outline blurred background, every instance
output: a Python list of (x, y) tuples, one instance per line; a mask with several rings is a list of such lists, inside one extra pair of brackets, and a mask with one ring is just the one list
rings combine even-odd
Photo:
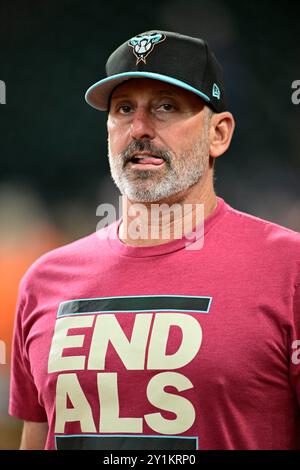
[(234, 207), (300, 231), (300, 106), (292, 104), (292, 82), (300, 78), (300, 52), (298, 30), (300, 5), (269, 1), (251, 2), (212, 0), (154, 0), (147, 2), (55, 0), (24, 1), (2, 0), (0, 4), (0, 79), (6, 83), (6, 104), (0, 106), (0, 277), (1, 310), (0, 315), (0, 449), (15, 449), (19, 444), (21, 424), (7, 414), (12, 330), (18, 284), (27, 267), (42, 253), (94, 231), (98, 222), (95, 210), (100, 203), (117, 203), (118, 193), (110, 179), (107, 158), (106, 114), (93, 109), (84, 102), (84, 93), (91, 84), (103, 77), (106, 58), (115, 47), (137, 33), (151, 29), (171, 30), (206, 38), (224, 67), (229, 108), (235, 116), (237, 125), (233, 142), (229, 151), (216, 162), (216, 192)]

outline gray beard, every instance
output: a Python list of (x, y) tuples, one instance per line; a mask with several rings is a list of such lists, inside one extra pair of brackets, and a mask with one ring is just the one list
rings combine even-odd
[[(126, 165), (126, 158), (129, 152), (127, 151), (115, 156), (111, 154), (109, 141), (108, 144), (108, 153), (111, 175), (116, 185), (119, 189), (122, 195), (126, 196), (129, 200), (137, 202), (154, 202), (166, 199), (187, 189), (197, 183), (202, 178), (208, 167), (209, 161), (209, 144), (206, 129), (203, 129), (203, 133), (200, 139), (188, 150), (177, 156), (169, 151), (160, 151), (159, 154), (166, 161), (162, 170), (134, 170)], [(145, 146), (151, 151), (151, 144)]]

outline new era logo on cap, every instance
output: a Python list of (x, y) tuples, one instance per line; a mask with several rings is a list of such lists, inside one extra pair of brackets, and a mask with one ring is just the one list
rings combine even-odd
[(108, 59), (106, 66), (107, 77), (97, 82), (86, 91), (86, 100), (92, 106), (101, 110), (107, 110), (110, 96), (115, 87), (126, 80), (133, 78), (148, 78), (162, 81), (182, 88), (198, 95), (216, 112), (221, 112), (226, 110), (224, 89), (222, 68), (208, 45), (204, 40), (169, 31), (148, 31), (139, 34), (126, 41), (113, 52)]
[(219, 100), (220, 100), (220, 97), (221, 93), (219, 88), (216, 83), (213, 84), (212, 95), (215, 97)]

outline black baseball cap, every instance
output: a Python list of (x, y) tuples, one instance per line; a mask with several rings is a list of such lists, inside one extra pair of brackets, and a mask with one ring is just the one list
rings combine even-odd
[(149, 78), (172, 84), (192, 92), (201, 97), (216, 112), (226, 111), (225, 98), (225, 93), (222, 68), (206, 42), (202, 39), (188, 36), (173, 32), (153, 30), (138, 34), (119, 46), (110, 56), (106, 64), (106, 71), (107, 77), (102, 79), (91, 86), (86, 92), (85, 99), (92, 107), (104, 111), (108, 109), (110, 96), (115, 87), (121, 83), (132, 78)]

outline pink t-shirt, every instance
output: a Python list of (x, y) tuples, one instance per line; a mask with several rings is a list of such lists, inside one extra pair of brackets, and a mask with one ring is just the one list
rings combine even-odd
[(294, 449), (300, 447), (300, 235), (288, 229), (235, 210), (219, 197), (217, 208), (204, 222), (204, 246), (197, 250), (187, 249), (185, 238), (153, 247), (135, 247), (122, 244), (117, 235), (119, 221), (102, 230), (100, 237), (95, 233), (44, 255), (28, 271), (21, 282), (15, 327), (9, 414), (25, 420), (50, 423), (46, 449)]

